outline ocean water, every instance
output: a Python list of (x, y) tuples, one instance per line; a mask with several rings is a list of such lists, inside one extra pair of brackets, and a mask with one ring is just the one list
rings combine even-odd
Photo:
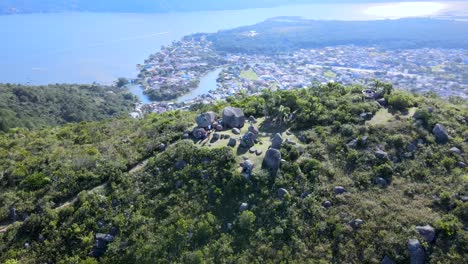
[(152, 14), (104, 13), (59, 13), (0, 16), (0, 82), (7, 83), (39, 84), (58, 83), (90, 83), (94, 82), (106, 84), (111, 83), (119, 77), (134, 78), (137, 74), (136, 64), (141, 63), (152, 53), (157, 52), (160, 47), (191, 33), (202, 32), (212, 32), (260, 22), (268, 18), (279, 16), (299, 16), (312, 19), (343, 20), (367, 20), (417, 16), (430, 17), (435, 16), (452, 17), (457, 16), (462, 19), (468, 9), (468, 2), (447, 2), (373, 4), (322, 4), (228, 11)]

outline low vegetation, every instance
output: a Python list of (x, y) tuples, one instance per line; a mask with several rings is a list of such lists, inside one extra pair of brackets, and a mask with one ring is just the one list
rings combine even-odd
[[(386, 256), (398, 263), (408, 263), (410, 258), (407, 248), (407, 239), (419, 239), (424, 246), (427, 263), (462, 263), (467, 259), (468, 237), (466, 232), (468, 205), (461, 199), (467, 195), (467, 168), (463, 168), (468, 147), (468, 110), (466, 101), (448, 102), (431, 95), (405, 94), (403, 100), (390, 101), (400, 93), (389, 90), (386, 96), (390, 104), (392, 118), (375, 125), (368, 125), (359, 114), (366, 113), (376, 114), (382, 108), (378, 103), (362, 96), (362, 87), (328, 84), (305, 89), (274, 92), (266, 91), (256, 96), (240, 96), (215, 105), (196, 106), (190, 111), (180, 111), (148, 116), (141, 120), (118, 118), (97, 122), (73, 124), (30, 132), (24, 129), (15, 129), (0, 135), (0, 198), (1, 204), (0, 263), (187, 263), (267, 263), (271, 262), (316, 263), (379, 263)], [(256, 124), (261, 134), (290, 131), (299, 144), (282, 143), (281, 152), (283, 160), (278, 175), (271, 175), (255, 161), (255, 169), (248, 181), (238, 169), (243, 154), (225, 145), (199, 146), (189, 139), (181, 140), (184, 132), (193, 128), (196, 113), (211, 110), (218, 112), (226, 105), (241, 107), (247, 116), (252, 115), (260, 121)], [(450, 136), (447, 144), (437, 143), (432, 131), (435, 124), (443, 124)], [(427, 224), (435, 228), (436, 239), (429, 243), (417, 232), (416, 227)], [(415, 107), (414, 117), (402, 118), (401, 101), (412, 102), (405, 107)], [(98, 258), (95, 251), (103, 244), (96, 239), (98, 233), (110, 236)], [(148, 158), (148, 163), (138, 171), (128, 174), (130, 168)], [(65, 207), (55, 208), (76, 195), (78, 200)], [(16, 208), (18, 220), (10, 224), (11, 208)], [(106, 182), (105, 188), (98, 192), (86, 191)], [(289, 192), (280, 199), (277, 194), (279, 187)], [(347, 191), (338, 195), (334, 189), (340, 185)], [(382, 150), (387, 155), (377, 155), (376, 150)], [(452, 147), (459, 149), (461, 154), (453, 153)], [(384, 179), (385, 184), (376, 183), (378, 178)], [(247, 208), (240, 209), (241, 203), (247, 203)]]
[(11, 128), (18, 127), (25, 127), (31, 129), (40, 128), (51, 126), (62, 125), (71, 122), (94, 121), (101, 120), (107, 118), (127, 115), (134, 108), (135, 98), (124, 90), (114, 88), (95, 85), (72, 85), (62, 84), (43, 86), (31, 86), (8, 84), (0, 84), (0, 131), (5, 131)]

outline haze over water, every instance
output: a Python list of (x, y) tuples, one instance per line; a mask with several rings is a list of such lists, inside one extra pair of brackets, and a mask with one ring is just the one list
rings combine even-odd
[(268, 18), (279, 16), (300, 16), (305, 18), (321, 20), (365, 20), (410, 17), (452, 17), (467, 18), (468, 3), (460, 2), (416, 2), (414, 3), (355, 4), (322, 4), (228, 11), (154, 14), (73, 13), (41, 14), (0, 16), (0, 35), (3, 39), (0, 43), (0, 82), (37, 84), (58, 83), (110, 83), (119, 77), (133, 78), (137, 75), (136, 64), (141, 63), (151, 54), (159, 50), (162, 45), (166, 45), (186, 35), (197, 32), (212, 32), (260, 22)]

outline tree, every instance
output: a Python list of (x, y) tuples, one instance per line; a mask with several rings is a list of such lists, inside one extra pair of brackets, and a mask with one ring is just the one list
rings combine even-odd
[(121, 77), (122, 78), (118, 78), (116, 85), (119, 88), (121, 88), (128, 84), (129, 84), (129, 83), (128, 79)]

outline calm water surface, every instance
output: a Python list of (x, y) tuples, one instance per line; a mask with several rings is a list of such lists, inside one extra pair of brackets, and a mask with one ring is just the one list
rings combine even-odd
[[(306, 18), (319, 19), (363, 20), (399, 17), (399, 13), (405, 16), (424, 16), (460, 14), (460, 10), (468, 10), (468, 4), (460, 2), (443, 2), (437, 6), (432, 3), (408, 5), (404, 3), (387, 5), (379, 4), (324, 4), (230, 11), (219, 11), (184, 13), (152, 14), (71, 13), (0, 16), (0, 82), (39, 84), (56, 83), (110, 83), (119, 77), (133, 78), (137, 75), (136, 64), (141, 63), (151, 54), (159, 50), (162, 45), (166, 45), (186, 35), (197, 32), (212, 32), (256, 23), (275, 16), (301, 16)], [(381, 10), (391, 10), (386, 13)]]

